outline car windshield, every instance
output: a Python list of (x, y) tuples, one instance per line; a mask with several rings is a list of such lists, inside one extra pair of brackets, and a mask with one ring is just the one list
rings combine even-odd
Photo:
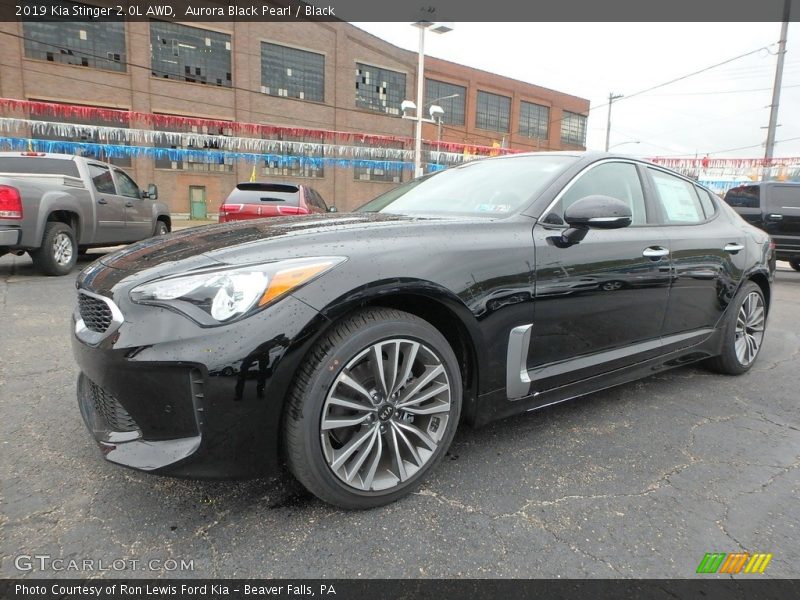
[(526, 155), (522, 156), (478, 161), (423, 177), (400, 186), (374, 199), (356, 210), (356, 212), (380, 212), (400, 214), (440, 214), (493, 217), (506, 217), (522, 209), (558, 175), (577, 160), (577, 156), (561, 155)]

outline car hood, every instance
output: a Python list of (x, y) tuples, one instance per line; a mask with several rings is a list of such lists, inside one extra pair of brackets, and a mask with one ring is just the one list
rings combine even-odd
[(377, 228), (416, 221), (420, 219), (405, 216), (375, 213), (353, 213), (246, 220), (223, 224), (194, 227), (164, 236), (151, 238), (131, 245), (119, 251), (106, 255), (98, 260), (105, 266), (132, 272), (137, 272), (169, 263), (190, 261), (200, 264), (240, 264), (239, 256), (248, 256), (247, 248), (255, 252), (257, 247), (275, 246), (269, 243), (293, 240), (307, 242), (312, 238), (326, 238), (349, 239), (356, 236), (367, 235)]

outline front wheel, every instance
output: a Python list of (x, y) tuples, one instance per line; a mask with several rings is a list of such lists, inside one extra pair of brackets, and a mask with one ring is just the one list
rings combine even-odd
[(75, 233), (69, 225), (59, 222), (48, 222), (45, 228), (41, 247), (30, 252), (35, 268), (44, 274), (58, 276), (68, 274), (77, 263), (78, 248)]
[(459, 419), (461, 404), (461, 380), (457, 360), (447, 340), (429, 323), (410, 314), (391, 309), (374, 308), (359, 312), (342, 321), (311, 350), (306, 363), (299, 371), (290, 394), (285, 419), (285, 451), (289, 469), (307, 489), (322, 500), (344, 508), (371, 508), (389, 503), (411, 492), (442, 457), (452, 441)]
[(789, 259), (789, 263), (793, 270), (800, 271), (800, 256), (794, 256)]
[(762, 346), (766, 322), (766, 305), (761, 287), (749, 280), (736, 295), (729, 309), (727, 320), (723, 328), (723, 341), (722, 354), (707, 361), (710, 368), (718, 372), (733, 375), (739, 375), (749, 370), (755, 362)]
[(159, 220), (156, 224), (154, 236), (158, 236), (165, 235), (169, 233), (169, 229), (167, 225), (163, 220)]

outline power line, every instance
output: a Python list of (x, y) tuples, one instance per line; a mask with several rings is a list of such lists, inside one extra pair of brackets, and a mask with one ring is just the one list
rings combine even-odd
[(687, 74), (644, 89), (627, 95), (618, 101), (630, 100), (630, 99), (678, 82), (709, 71), (724, 65), (757, 53), (763, 50), (768, 50), (768, 48), (775, 44), (772, 44), (744, 53), (709, 66)]
[[(763, 143), (746, 146), (742, 146), (734, 148), (730, 148), (719, 150), (709, 151), (700, 153), (706, 155), (719, 154), (727, 152), (764, 147)], [(674, 155), (662, 155), (656, 158), (676, 158), (689, 157), (694, 156), (691, 154), (678, 154)], [(776, 140), (776, 144), (800, 140), (800, 136), (789, 138), (781, 140)], [(773, 159), (778, 161), (779, 159)]]
[[(649, 92), (690, 78), (735, 61), (758, 53), (763, 50), (767, 50), (776, 44), (773, 43), (733, 57), (681, 76), (671, 79), (667, 81), (624, 96), (624, 98), (614, 100), (618, 102), (640, 96)], [(607, 102), (597, 105), (591, 106), (587, 112), (589, 113), (600, 108), (608, 107), (609, 103)], [(567, 118), (563, 116), (561, 118), (549, 121), (550, 126), (558, 124)], [(480, 134), (471, 134), (475, 137), (481, 137), (485, 139), (494, 139), (493, 137)], [(460, 131), (451, 127), (444, 128), (461, 133)], [(505, 132), (498, 132), (500, 136)]]
[[(755, 88), (735, 90), (724, 90), (695, 92), (689, 92), (665, 94), (656, 94), (650, 96), (652, 97), (663, 97), (686, 96), (718, 95), (725, 94), (745, 93), (752, 92), (771, 91), (772, 88), (768, 87), (762, 88)], [(782, 86), (782, 89), (796, 88), (800, 87), (800, 84), (794, 84), (792, 85), (786, 85)]]

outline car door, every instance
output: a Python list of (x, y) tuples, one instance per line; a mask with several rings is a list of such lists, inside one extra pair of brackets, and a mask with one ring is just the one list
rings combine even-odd
[(124, 171), (114, 167), (114, 175), (118, 195), (124, 199), (125, 213), (125, 229), (126, 241), (138, 241), (152, 236), (154, 227), (152, 205), (152, 200), (143, 198), (141, 192), (135, 182)]
[(793, 184), (770, 183), (766, 191), (765, 206), (765, 229), (773, 238), (782, 257), (800, 255), (800, 185)]
[(117, 195), (114, 180), (110, 169), (107, 165), (89, 162), (87, 167), (94, 189), (94, 194), (96, 221), (96, 233), (93, 243), (118, 243), (126, 240), (125, 233), (125, 200)]
[[(543, 391), (616, 369), (660, 354), (660, 333), (667, 305), (670, 280), (670, 261), (666, 238), (650, 216), (653, 211), (645, 198), (641, 168), (632, 161), (606, 160), (588, 167), (568, 184), (534, 227), (536, 282), (534, 316), (527, 361), (528, 373), (534, 391)], [(575, 201), (592, 194), (610, 196), (626, 202), (632, 209), (632, 223), (629, 227), (613, 230), (592, 229), (579, 244), (563, 247), (554, 243), (566, 227), (563, 220), (564, 210)]]
[(695, 344), (712, 332), (736, 289), (746, 263), (745, 230), (733, 226), (721, 215), (713, 195), (689, 180), (654, 167), (648, 167), (647, 171), (668, 240), (673, 268), (673, 275), (663, 332), (666, 351)]

